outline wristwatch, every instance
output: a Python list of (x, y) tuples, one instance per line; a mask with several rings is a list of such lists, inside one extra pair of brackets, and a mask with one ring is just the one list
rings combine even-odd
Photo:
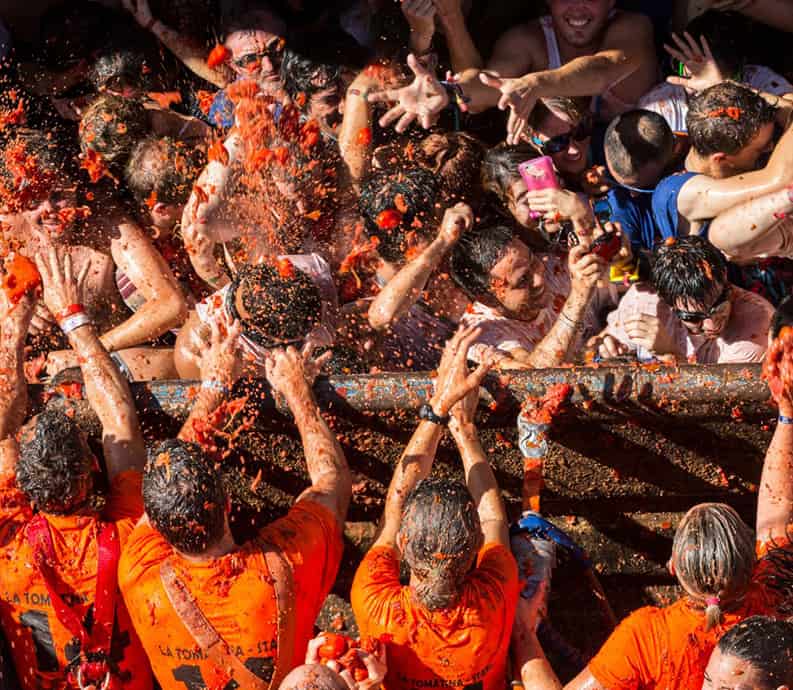
[(449, 419), (449, 415), (441, 417), (434, 412), (430, 404), (426, 403), (419, 408), (419, 418), (430, 422), (437, 425), (444, 425), (448, 423)]

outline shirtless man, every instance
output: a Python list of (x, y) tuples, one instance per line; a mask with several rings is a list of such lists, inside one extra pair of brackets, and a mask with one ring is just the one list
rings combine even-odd
[[(0, 165), (0, 186), (2, 190), (0, 206), (0, 234), (6, 246), (30, 257), (41, 251), (49, 238), (57, 239), (57, 244), (69, 246), (69, 254), (78, 272), (89, 263), (85, 305), (97, 325), (103, 346), (116, 356), (118, 365), (132, 378), (164, 377), (172, 372), (172, 351), (135, 347), (149, 342), (182, 323), (187, 316), (186, 302), (169, 268), (140, 227), (128, 217), (118, 214), (100, 217), (97, 213), (78, 223), (86, 207), (79, 204), (75, 191), (77, 184), (70, 171), (65, 146), (54, 146), (44, 133), (36, 130), (25, 130), (5, 146), (5, 164)], [(128, 319), (115, 279), (116, 266), (133, 278), (147, 301), (146, 306)], [(47, 368), (50, 374), (77, 364), (77, 354), (70, 350), (50, 352)], [(31, 334), (53, 333), (54, 320), (44, 305), (39, 305), (31, 325)], [(21, 157), (15, 159), (15, 152), (25, 152), (24, 164)]]
[[(657, 76), (652, 27), (648, 18), (638, 14), (614, 11), (615, 0), (549, 0), (550, 14), (539, 19), (513, 28), (498, 39), (489, 62), (485, 64), (474, 50), (462, 50), (459, 46), (472, 46), (459, 2), (437, 3), (446, 6), (438, 15), (452, 53), (452, 62), (471, 112), (478, 113), (495, 106), (511, 109), (508, 127), (507, 143), (517, 143), (525, 130), (528, 117), (538, 99), (551, 96), (594, 97), (593, 107), (600, 120), (607, 122), (614, 116), (633, 107), (641, 96), (653, 86)], [(382, 94), (372, 94), (369, 99), (399, 101), (400, 116), (411, 109), (410, 103), (403, 102), (401, 89)], [(380, 122), (386, 125), (399, 117), (391, 110)]]

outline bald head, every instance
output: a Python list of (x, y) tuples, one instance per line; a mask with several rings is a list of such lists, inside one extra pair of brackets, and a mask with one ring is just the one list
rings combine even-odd
[(320, 664), (306, 664), (292, 670), (281, 683), (280, 690), (349, 690), (346, 684), (339, 674)]

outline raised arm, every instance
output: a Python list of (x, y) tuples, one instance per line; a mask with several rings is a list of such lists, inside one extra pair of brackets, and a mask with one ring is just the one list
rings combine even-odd
[(395, 469), (386, 499), (382, 529), (374, 546), (394, 546), (400, 525), (403, 507), (406, 499), (419, 482), (429, 476), (443, 429), (442, 422), (446, 420), (453, 406), (473, 389), (477, 389), (491, 366), (490, 360), (485, 361), (473, 372), (468, 371), (467, 354), (470, 347), (481, 333), (479, 328), (461, 328), (446, 344), (435, 382), (434, 393), (428, 404), (434, 420), (424, 419), (418, 425)]
[(0, 310), (3, 316), (0, 326), (0, 477), (10, 476), (14, 474), (18, 452), (16, 436), (24, 420), (27, 408), (27, 386), (24, 374), (24, 348), (26, 336), (33, 313), (36, 297), (30, 294), (23, 295), (17, 304), (11, 304), (4, 293), (0, 297)]
[(533, 51), (529, 48), (533, 38), (531, 30), (524, 24), (510, 29), (496, 41), (491, 57), (484, 69), (477, 65), (468, 65), (459, 70), (458, 79), (467, 99), (469, 110), (473, 113), (479, 113), (498, 105), (501, 95), (500, 91), (485, 83), (481, 78), (481, 74), (487, 74), (507, 82), (511, 80), (517, 88), (520, 77), (537, 69), (541, 64), (533, 55)]
[(568, 256), (568, 262), (571, 278), (571, 290), (556, 322), (549, 332), (531, 352), (527, 353), (517, 350), (512, 352), (513, 358), (522, 364), (535, 368), (555, 367), (568, 362), (571, 348), (576, 341), (582, 329), (586, 313), (595, 291), (598, 280), (603, 276), (605, 264), (600, 258), (590, 252), (582, 243), (571, 249)]
[(793, 187), (789, 187), (737, 205), (718, 216), (710, 225), (708, 237), (713, 244), (735, 261), (745, 261), (761, 256), (789, 256), (793, 249), (793, 219), (787, 217), (793, 214)]
[(373, 108), (367, 97), (370, 91), (379, 89), (379, 84), (370, 71), (369, 67), (359, 73), (347, 89), (344, 105), (344, 114), (338, 137), (338, 146), (344, 165), (342, 173), (342, 190), (349, 185), (356, 186), (368, 171), (372, 148), (372, 130)]
[(476, 411), (479, 400), (479, 390), (478, 385), (452, 408), (449, 428), (462, 458), (467, 487), (476, 505), (485, 543), (498, 543), (509, 547), (508, 519), (497, 481), (480, 443), (475, 422)]
[(227, 398), (239, 376), (242, 368), (238, 344), (241, 329), (239, 322), (231, 320), (223, 311), (221, 316), (210, 321), (209, 349), (201, 359), (200, 369), (201, 379), (201, 386), (190, 413), (178, 436), (181, 440), (196, 441), (197, 435), (196, 423), (205, 420), (220, 407)]
[(435, 29), (436, 6), (434, 0), (400, 0), (400, 9), (410, 29), (410, 34), (408, 45), (410, 52), (417, 55), (423, 55), (430, 50)]
[(297, 500), (310, 500), (324, 506), (334, 514), (339, 524), (343, 527), (351, 495), (351, 475), (343, 450), (322, 416), (312, 390), (313, 382), (321, 366), (320, 360), (311, 361), (309, 351), (305, 350), (302, 355), (292, 347), (285, 350), (271, 350), (265, 363), (266, 378), (274, 390), (285, 397), (301, 437), (311, 485)]
[(607, 47), (594, 54), (576, 58), (556, 69), (533, 72), (515, 80), (506, 80), (483, 73), (481, 77), (483, 83), (501, 92), (498, 106), (502, 109), (510, 108), (507, 143), (518, 143), (527, 126), (527, 120), (538, 99), (543, 97), (562, 96), (573, 97), (598, 95), (604, 93), (635, 73), (655, 65), (654, 45), (652, 25), (646, 17), (632, 15), (616, 17), (609, 29)]
[(237, 159), (240, 153), (241, 140), (238, 135), (232, 134), (222, 143), (228, 155), (228, 161), (210, 160), (196, 182), (183, 212), (181, 224), (186, 249), (196, 273), (208, 284), (217, 289), (230, 282), (225, 270), (215, 258), (215, 248), (219, 240), (212, 231), (211, 224), (212, 218), (226, 198), (227, 189), (232, 175), (232, 165)]
[[(793, 520), (793, 398), (789, 390), (771, 385), (772, 394), (778, 405), (779, 419), (773, 436), (765, 457), (758, 493), (758, 502), (756, 524), (757, 539), (762, 542), (769, 542), (789, 536)], [(774, 345), (772, 345), (767, 356), (773, 357)], [(791, 363), (783, 360), (779, 364), (780, 368)], [(788, 359), (791, 353), (783, 351), (783, 358)]]
[(513, 627), (510, 647), (513, 666), (520, 674), (523, 690), (562, 690), (562, 686), (552, 667), (548, 661), (537, 637), (536, 631), (537, 623), (537, 613), (529, 600), (519, 597)]
[(111, 352), (147, 343), (182, 325), (188, 316), (187, 302), (172, 272), (159, 252), (137, 224), (127, 219), (122, 219), (117, 223), (118, 233), (111, 242), (111, 254), (116, 265), (136, 287), (146, 301), (131, 317), (101, 336), (101, 340), (106, 349)]
[[(750, 2), (744, 2), (732, 3), (737, 5), (736, 10), (757, 21), (787, 32), (793, 33), (793, 12), (789, 0), (753, 0)], [(725, 9), (732, 9), (729, 6)]]
[(380, 330), (385, 329), (406, 314), (419, 298), (431, 275), (438, 267), (445, 256), (455, 245), (464, 231), (469, 230), (473, 223), (473, 210), (465, 203), (460, 203), (446, 210), (437, 237), (418, 257), (410, 261), (397, 272), (375, 298), (368, 311), (368, 320), (373, 329)]
[(199, 42), (187, 37), (168, 27), (153, 17), (148, 0), (122, 0), (122, 4), (126, 10), (130, 12), (141, 27), (155, 35), (188, 69), (201, 78), (221, 88), (227, 85), (233, 78), (232, 71), (222, 67), (217, 69), (208, 67), (206, 60), (207, 51)]
[(484, 63), (467, 28), (461, 0), (433, 0), (436, 10), (436, 20), (442, 27), (450, 57), (453, 72), (461, 72), (466, 69), (483, 67)]
[(90, 268), (88, 263), (76, 279), (73, 274), (70, 254), (60, 255), (52, 245), (45, 252), (38, 255), (36, 261), (43, 282), (43, 298), (47, 307), (58, 321), (72, 348), (78, 355), (86, 390), (86, 396), (102, 425), (103, 450), (109, 478), (129, 469), (142, 471), (146, 460), (146, 452), (133, 399), (127, 382), (101, 342), (93, 325), (82, 306), (83, 284)]

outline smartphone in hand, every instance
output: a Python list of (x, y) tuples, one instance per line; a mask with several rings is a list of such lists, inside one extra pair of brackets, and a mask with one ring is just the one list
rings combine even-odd
[[(528, 191), (534, 191), (546, 189), (560, 189), (561, 186), (555, 172), (551, 157), (547, 156), (543, 156), (522, 163), (518, 165), (518, 170), (526, 186)], [(530, 217), (534, 220), (538, 219), (542, 214), (531, 210)]]

